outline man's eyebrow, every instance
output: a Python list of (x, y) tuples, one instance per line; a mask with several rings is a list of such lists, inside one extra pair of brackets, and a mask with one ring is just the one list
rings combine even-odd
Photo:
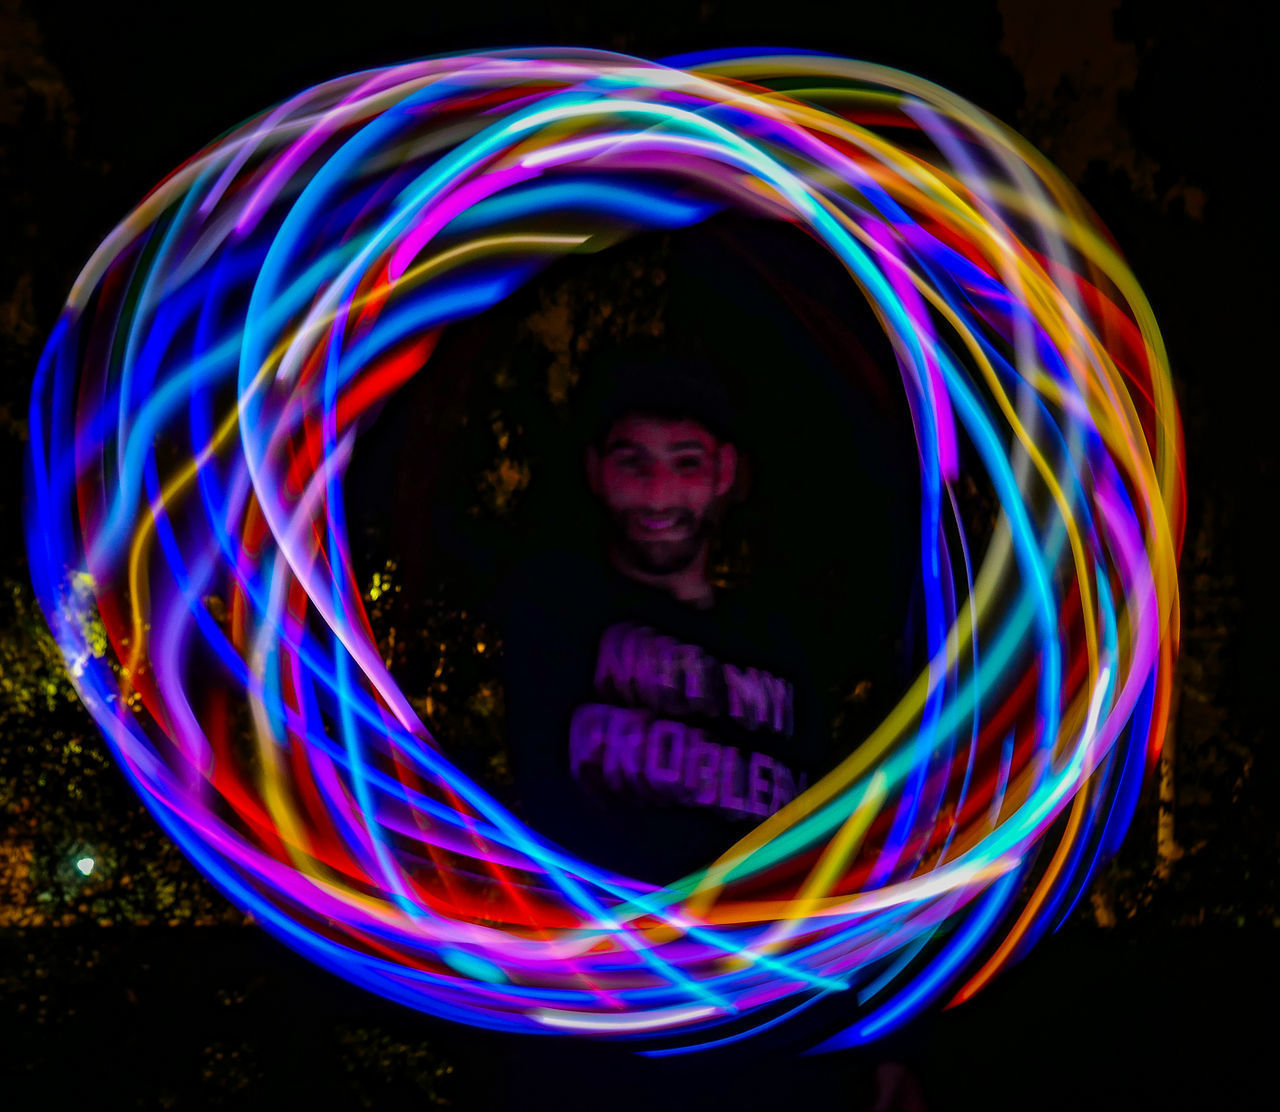
[[(608, 455), (618, 451), (635, 451), (648, 453), (650, 449), (644, 444), (626, 437), (617, 437), (607, 441), (604, 447), (604, 454)], [(666, 450), (670, 452), (698, 451), (709, 455), (709, 450), (703, 441), (695, 439), (685, 439), (666, 446)]]

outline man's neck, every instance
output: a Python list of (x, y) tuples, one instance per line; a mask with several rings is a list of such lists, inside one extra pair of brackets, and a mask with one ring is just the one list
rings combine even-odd
[(714, 591), (707, 574), (708, 551), (705, 545), (694, 561), (681, 571), (664, 574), (650, 573), (631, 564), (616, 548), (611, 550), (611, 560), (617, 571), (631, 579), (666, 592), (679, 601), (699, 609), (709, 609), (714, 603)]

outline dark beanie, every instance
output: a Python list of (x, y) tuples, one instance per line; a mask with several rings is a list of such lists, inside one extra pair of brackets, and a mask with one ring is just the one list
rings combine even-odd
[(712, 361), (700, 356), (671, 351), (656, 342), (609, 349), (589, 356), (582, 367), (580, 417), (585, 441), (597, 444), (617, 421), (632, 414), (674, 420), (694, 420), (720, 441), (733, 441), (733, 412), (729, 398)]

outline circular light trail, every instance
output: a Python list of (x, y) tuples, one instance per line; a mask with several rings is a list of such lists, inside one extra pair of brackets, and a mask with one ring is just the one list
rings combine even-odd
[[(82, 697), (143, 800), (193, 861), (236, 903), (291, 946), (352, 981), (420, 1010), (489, 1028), (629, 1038), (647, 1053), (674, 1053), (747, 1037), (835, 993), (848, 1000), (849, 1025), (823, 1048), (875, 1040), (930, 1005), (966, 999), (1063, 919), (1123, 836), (1165, 731), (1178, 629), (1177, 561), (1184, 513), (1180, 429), (1165, 353), (1148, 304), (1113, 242), (1069, 184), (1020, 137), (956, 95), (899, 71), (825, 55), (718, 52), (657, 63), (589, 50), (533, 49), (441, 57), (347, 76), (307, 90), (229, 132), (170, 175), (106, 239), (81, 274), (43, 354), (31, 401), (26, 538), (35, 589)], [(830, 249), (866, 297), (893, 343), (920, 453), (920, 566), (928, 663), (884, 721), (831, 773), (707, 867), (663, 889), (610, 873), (547, 842), (457, 769), (399, 689), (376, 648), (347, 545), (342, 479), (359, 432), (408, 377), (433, 374), (432, 351), (447, 326), (482, 313), (565, 253), (599, 251), (639, 231), (690, 226), (724, 209), (793, 222)], [(977, 550), (957, 510), (956, 484), (975, 473), (999, 501), (994, 536)]]

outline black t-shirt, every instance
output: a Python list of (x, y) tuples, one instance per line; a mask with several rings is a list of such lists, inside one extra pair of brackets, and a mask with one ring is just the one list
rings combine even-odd
[(509, 578), (500, 596), (507, 720), (518, 813), (540, 833), (594, 864), (654, 883), (669, 883), (711, 862), (755, 826), (795, 797), (823, 770), (828, 748), (826, 718), (801, 649), (783, 614), (761, 612), (747, 592), (718, 594), (712, 607), (700, 609), (621, 575), (605, 562), (557, 552), (529, 560)]

